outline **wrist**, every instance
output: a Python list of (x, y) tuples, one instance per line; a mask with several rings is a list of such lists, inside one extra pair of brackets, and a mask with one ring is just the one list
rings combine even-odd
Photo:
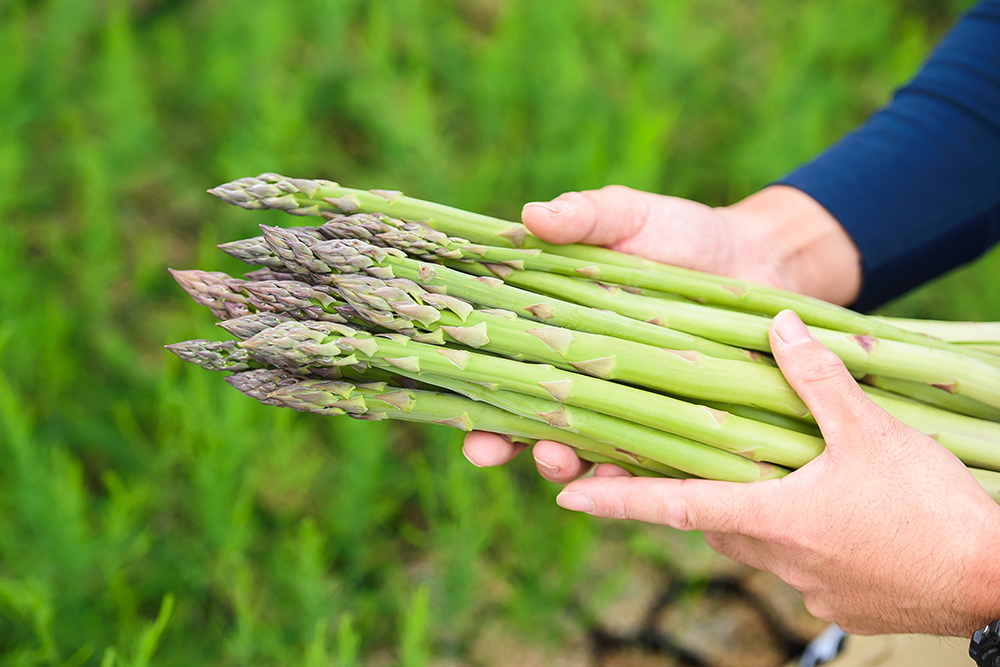
[(760, 264), (745, 271), (751, 276), (760, 272), (778, 277), (769, 281), (790, 290), (842, 305), (853, 303), (860, 292), (861, 282), (860, 254), (852, 239), (836, 219), (821, 205), (804, 192), (789, 186), (778, 185), (769, 187), (741, 201), (717, 210), (728, 219), (733, 232), (741, 241), (741, 245), (751, 244), (759, 250), (755, 254)]

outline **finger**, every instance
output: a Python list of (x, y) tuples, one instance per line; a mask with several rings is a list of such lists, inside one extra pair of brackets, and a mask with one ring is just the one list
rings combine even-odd
[(501, 465), (509, 461), (522, 451), (528, 447), (523, 444), (514, 444), (502, 436), (488, 432), (474, 431), (465, 436), (462, 453), (472, 464), (478, 467), (485, 467)]
[(648, 220), (652, 195), (621, 186), (609, 186), (596, 190), (566, 193), (549, 202), (537, 202), (526, 204), (522, 211), (522, 219), (530, 231), (543, 240), (557, 244), (582, 243), (607, 246), (635, 235)]
[(617, 465), (609, 463), (603, 463), (597, 465), (594, 469), (594, 477), (631, 477), (632, 473)]
[(536, 443), (532, 451), (539, 473), (547, 480), (558, 483), (563, 484), (573, 481), (590, 470), (591, 464), (580, 459), (572, 448), (556, 442), (543, 440)]
[[(744, 484), (691, 479), (680, 480), (639, 477), (600, 477), (579, 480), (568, 485), (557, 497), (557, 503), (564, 508), (609, 518), (630, 519), (666, 525), (681, 530), (697, 530), (743, 534), (753, 537), (760, 537), (771, 532), (767, 510), (766, 494), (778, 480)], [(781, 505), (772, 501), (772, 505)]]
[[(847, 442), (863, 442), (863, 437), (850, 437), (851, 433), (860, 435), (888, 422), (888, 416), (866, 396), (838, 356), (813, 337), (798, 315), (788, 309), (777, 314), (773, 319), (770, 331), (770, 342), (773, 353), (784, 376), (811, 411), (830, 446), (836, 447)], [(859, 337), (859, 344), (866, 344), (863, 338)]]

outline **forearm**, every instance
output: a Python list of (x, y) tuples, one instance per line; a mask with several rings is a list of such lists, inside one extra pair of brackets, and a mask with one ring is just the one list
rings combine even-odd
[(840, 221), (863, 256), (863, 282), (856, 308), (871, 308), (978, 256), (1000, 238), (1000, 49), (1000, 0), (984, 0), (968, 13), (945, 38), (913, 80), (897, 92), (891, 103), (819, 156), (780, 181), (806, 192)]

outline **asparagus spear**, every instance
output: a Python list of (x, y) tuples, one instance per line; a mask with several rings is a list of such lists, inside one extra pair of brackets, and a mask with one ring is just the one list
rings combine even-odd
[(877, 317), (881, 320), (895, 326), (927, 335), (954, 343), (1000, 343), (1000, 322), (983, 322), (941, 321), (907, 318)]
[[(557, 311), (550, 302), (527, 304), (537, 300), (537, 295), (482, 278), (471, 278), (466, 274), (433, 264), (422, 263), (400, 256), (401, 251), (371, 245), (359, 240), (332, 240), (316, 243), (311, 237), (303, 238), (280, 228), (262, 227), (267, 241), (293, 271), (305, 274), (310, 272), (306, 265), (318, 270), (327, 269), (329, 274), (311, 274), (316, 281), (337, 271), (345, 273), (362, 272), (382, 278), (389, 278), (399, 275), (432, 288), (444, 288), (450, 294), (493, 307), (506, 308), (518, 314), (577, 330), (590, 328), (577, 325), (581, 320), (591, 322), (590, 316), (603, 317), (609, 314), (583, 308), (579, 318), (565, 318), (565, 324), (552, 315)], [(957, 393), (972, 396), (995, 391), (982, 376), (970, 383), (965, 379), (960, 383), (949, 377), (947, 387)], [(902, 406), (892, 396), (880, 396), (877, 401), (895, 416), (916, 414), (918, 407), (906, 401)], [(901, 362), (918, 364), (921, 357), (930, 355), (931, 351), (919, 348)], [(928, 406), (924, 410), (922, 423), (933, 421), (937, 413), (948, 414)], [(609, 334), (647, 343), (631, 329), (628, 336), (621, 335), (622, 331), (611, 328)], [(868, 352), (859, 345), (853, 358), (856, 363)], [(563, 302), (558, 302), (558, 314), (563, 315)], [(985, 375), (1000, 370), (987, 367)], [(644, 324), (634, 320), (622, 319), (633, 324)], [(593, 327), (590, 332), (604, 333)]]
[[(899, 341), (849, 334), (816, 327), (809, 327), (814, 336), (842, 358), (855, 376), (873, 376), (871, 384), (881, 386), (891, 384), (896, 393), (914, 397), (948, 409), (992, 420), (1000, 411), (981, 402), (961, 396), (969, 390), (957, 387), (955, 376), (969, 377), (969, 365), (986, 375), (979, 381), (990, 384), (992, 375), (999, 375), (995, 366), (942, 350), (930, 350)], [(667, 326), (731, 345), (753, 350), (769, 351), (768, 333), (771, 319), (757, 315), (720, 309), (678, 300), (667, 300), (636, 295), (615, 287), (537, 271), (516, 272), (506, 267), (508, 271), (504, 276), (505, 282), (516, 285), (530, 282), (539, 292), (559, 294), (568, 300), (610, 310), (626, 316)]]
[(977, 480), (995, 501), (1000, 503), (1000, 473), (989, 470), (984, 470), (973, 467), (970, 467), (970, 471)]
[[(329, 413), (330, 403), (336, 400), (331, 394), (324, 397), (320, 382), (314, 380), (307, 391), (290, 390), (290, 394), (271, 395), (285, 387), (306, 386), (302, 377), (272, 369), (262, 369), (237, 373), (224, 379), (235, 388), (266, 405), (282, 407), (293, 407), (301, 411)], [(595, 463), (612, 463), (625, 468), (634, 475), (651, 476), (688, 477), (682, 471), (621, 452), (601, 444), (581, 438), (572, 438), (581, 457)], [(453, 408), (466, 414), (471, 410), (480, 418), (474, 423), (478, 426), (502, 429), (520, 421), (477, 406), (471, 407), (456, 395)], [(420, 392), (414, 402), (423, 406), (423, 413), (406, 412), (395, 404), (376, 399), (375, 404), (369, 403), (369, 412), (401, 420), (424, 421), (406, 417), (416, 417), (429, 412), (426, 401), (418, 400), (428, 392)], [(503, 433), (531, 443), (557, 434), (557, 430), (543, 424), (528, 425), (514, 433)], [(367, 382), (363, 387), (371, 390), (375, 388), (370, 374), (358, 377)], [(374, 380), (385, 387), (389, 386), (382, 380)], [(531, 431), (532, 438), (522, 435), (526, 431)], [(395, 388), (382, 393), (392, 394)]]
[(218, 319), (227, 319), (249, 314), (251, 310), (242, 288), (248, 281), (233, 278), (224, 273), (195, 270), (180, 270), (168, 269), (172, 276), (197, 304), (208, 307)]
[[(581, 245), (559, 246), (542, 242), (528, 233), (522, 225), (404, 196), (398, 191), (367, 191), (345, 188), (331, 181), (288, 178), (277, 174), (267, 173), (254, 178), (245, 178), (210, 189), (210, 193), (229, 203), (249, 209), (277, 208), (296, 215), (344, 214), (381, 212), (399, 218), (418, 221), (445, 234), (469, 239), (475, 243), (545, 251), (538, 257), (536, 266), (576, 276), (601, 277), (612, 282), (678, 294), (701, 301), (772, 315), (786, 308), (793, 309), (809, 324), (860, 335), (871, 335), (944, 349), (950, 346), (930, 337), (865, 316), (820, 300), (757, 284), (716, 276), (624, 255), (602, 248)], [(498, 261), (522, 261), (528, 253), (494, 254)]]
[(822, 444), (820, 439), (757, 422), (647, 391), (553, 368), (459, 350), (418, 343), (397, 335), (375, 336), (333, 323), (289, 322), (260, 333), (240, 344), (260, 360), (282, 368), (333, 366), (365, 361), (376, 367), (403, 371), (485, 383), (489, 386), (580, 407), (638, 423), (729, 451), (785, 451), (788, 456), (813, 456)]
[[(696, 443), (675, 437), (669, 444), (669, 448), (659, 453), (668, 461), (666, 465), (707, 478), (741, 482), (758, 481), (764, 473), (776, 478), (784, 473), (775, 467), (757, 463)], [(437, 393), (400, 390), (391, 394), (379, 396), (382, 400), (399, 408), (408, 416), (424, 420), (418, 413), (420, 402), (431, 397), (443, 402), (453, 403), (457, 400), (462, 402), (463, 407), (475, 406), (479, 410), (486, 408), (486, 404)], [(540, 421), (515, 415), (509, 412), (488, 406), (490, 410), (525, 422), (517, 434), (566, 440), (565, 431)], [(446, 420), (434, 420), (469, 431), (486, 427), (472, 421), (467, 411), (463, 414)], [(617, 451), (615, 447), (587, 439), (587, 446), (607, 455)], [(633, 451), (627, 458), (633, 463), (651, 461), (663, 462)], [(275, 393), (271, 397), (288, 396), (299, 389), (285, 389)], [(630, 447), (637, 445), (640, 450), (653, 449), (646, 443), (631, 443)], [(580, 436), (572, 433), (569, 438), (580, 444)], [(534, 430), (529, 433), (525, 432), (529, 426)]]
[[(1000, 427), (971, 420), (956, 420), (951, 414), (930, 412), (909, 402), (901, 401), (890, 394), (868, 391), (874, 400), (893, 415), (936, 438), (965, 460), (974, 461), (985, 461), (984, 465), (990, 468), (992, 459), (989, 453), (984, 456), (981, 450), (993, 446), (990, 441), (1000, 440)], [(323, 298), (332, 298), (322, 293), (318, 296), (309, 292), (313, 288), (296, 283), (296, 290), (305, 290), (298, 298), (311, 299), (320, 304), (324, 303)], [(258, 330), (261, 325), (258, 319), (243, 317), (228, 326), (234, 334), (239, 334), (235, 328), (245, 326), (249, 321)], [(223, 274), (211, 275), (216, 285), (231, 285), (243, 281), (234, 281)], [(453, 307), (458, 302), (443, 295), (436, 295), (440, 306), (441, 300), (451, 303)], [(382, 325), (404, 329), (392, 323), (392, 316), (387, 315)], [(411, 283), (407, 289), (416, 294), (421, 294), (419, 287)], [(191, 283), (198, 272), (188, 272), (187, 279)], [(270, 318), (266, 324), (274, 324), (277, 318)], [(261, 302), (258, 306), (269, 308), (269, 304)], [(420, 340), (433, 341), (433, 337), (424, 337)], [(272, 296), (284, 291), (272, 291)], [(460, 307), (456, 312), (465, 313)], [(333, 371), (325, 370), (327, 376)], [(467, 343), (471, 338), (464, 336)]]
[[(598, 279), (623, 285), (675, 292), (683, 296), (730, 308), (739, 307), (738, 300), (751, 297), (745, 296), (746, 286), (735, 290), (725, 285), (678, 289), (678, 278), (673, 275), (614, 265), (591, 264), (538, 250), (513, 249), (469, 244), (466, 240), (422, 231), (422, 226), (414, 224), (406, 228), (391, 229), (374, 235), (383, 245), (396, 248), (412, 255), (426, 256), (434, 252), (447, 258), (484, 261), (502, 270), (501, 276), (509, 279), (519, 271), (532, 269), (550, 274)], [(917, 341), (922, 347), (951, 352), (943, 361), (960, 364), (962, 369), (970, 368), (974, 378), (983, 376), (995, 401), (1000, 397), (1000, 392), (992, 391), (1000, 380), (1000, 371), (992, 358), (983, 359), (983, 355), (919, 334), (902, 336), (883, 320), (871, 319), (866, 327), (844, 327), (842, 317), (840, 330), (852, 335), (847, 339), (858, 343), (853, 346), (867, 347), (874, 335), (881, 335), (888, 340)], [(829, 329), (829, 319), (817, 318), (817, 306), (807, 300), (799, 305), (800, 315), (814, 325)], [(661, 307), (689, 313), (694, 307), (702, 317), (702, 307), (676, 301), (660, 300)], [(359, 228), (349, 217), (328, 222), (324, 227), (337, 224), (348, 235)], [(759, 345), (766, 345), (766, 326), (757, 328)], [(751, 311), (772, 315), (777, 312), (764, 307), (749, 307)], [(646, 301), (649, 297), (637, 297), (626, 293), (621, 299)], [(844, 310), (860, 322), (865, 322), (865, 317)], [(787, 307), (795, 306), (794, 302), (775, 300), (775, 304), (783, 303)], [(856, 354), (854, 349), (845, 349), (844, 355)]]
[[(404, 336), (376, 337), (333, 323), (286, 323), (258, 335), (242, 344), (261, 360), (279, 366), (298, 363), (314, 366), (338, 366), (364, 361), (381, 368), (395, 367), (412, 372), (424, 372), (459, 379), (475, 377), (504, 389), (574, 405), (639, 423), (727, 450), (741, 446), (747, 449), (759, 448), (770, 438), (785, 438), (774, 445), (788, 447), (788, 439), (796, 441), (794, 448), (802, 447), (801, 438), (807, 436), (650, 392), (552, 368), (412, 342)], [(871, 389), (869, 394), (876, 403), (904, 422), (932, 436), (971, 465), (1000, 470), (1000, 425), (948, 412)], [(339, 347), (343, 349), (347, 357), (337, 357)], [(329, 339), (325, 345), (318, 342), (323, 338)]]
[(218, 371), (241, 371), (260, 367), (260, 363), (254, 360), (247, 351), (239, 347), (235, 341), (211, 341), (203, 339), (197, 339), (164, 346), (183, 360), (196, 364), (207, 370)]
[(575, 330), (602, 334), (671, 349), (697, 351), (717, 358), (743, 360), (756, 358), (745, 351), (658, 326), (533, 293), (505, 285), (498, 279), (472, 276), (438, 265), (414, 261), (400, 252), (371, 245), (359, 240), (330, 240), (319, 242), (286, 229), (262, 226), (265, 239), (290, 270), (316, 281), (324, 281), (332, 273), (367, 273), (381, 279), (401, 277), (423, 285), (426, 289), (446, 293), (486, 307), (510, 310), (523, 317)]
[[(249, 308), (284, 313), (297, 319), (315, 319), (347, 323), (354, 310), (336, 299), (332, 288), (291, 281), (263, 281), (256, 283), (235, 279), (223, 273), (192, 270), (171, 273), (196, 301), (211, 308), (218, 317), (230, 317)], [(556, 286), (563, 282), (563, 291), (589, 293), (589, 300), (597, 305), (613, 305), (629, 314), (656, 315), (655, 321), (670, 317), (683, 320), (678, 328), (683, 329), (692, 322), (711, 337), (730, 338), (724, 342), (752, 347), (765, 347), (768, 320), (756, 316), (727, 312), (687, 303), (669, 302), (641, 297), (562, 276), (537, 273), (543, 283), (548, 279), (555, 279)], [(949, 392), (947, 383), (933, 383), (922, 367), (908, 366), (891, 353), (901, 345), (892, 341), (880, 341), (874, 346), (883, 352), (859, 363), (848, 363), (851, 370), (858, 374), (873, 370), (894, 374), (900, 367), (911, 377), (920, 377), (926, 384), (903, 381), (889, 377), (868, 375), (863, 379), (867, 383), (959, 413), (996, 421), (1000, 410)], [(413, 323), (390, 316), (383, 300), (377, 299), (372, 304), (382, 302), (382, 308), (366, 308), (364, 319), (384, 328), (412, 332)], [(815, 334), (834, 351), (843, 354), (853, 350), (852, 336), (816, 329)], [(607, 378), (638, 382), (650, 387), (671, 391), (659, 374), (649, 373), (649, 365), (639, 368), (654, 376), (652, 383), (631, 378), (627, 369)], [(487, 315), (476, 315), (472, 322), (458, 321), (446, 315), (446, 321), (440, 324), (462, 327), (454, 330), (467, 343), (472, 339), (466, 330)], [(409, 306), (403, 306), (410, 315), (417, 306), (411, 297), (428, 294), (422, 288), (410, 282)], [(346, 282), (337, 280), (341, 287), (364, 279), (348, 276)], [(560, 364), (561, 358), (539, 358), (533, 359)], [(793, 416), (801, 416), (804, 409), (795, 405)], [(716, 396), (698, 393), (697, 398), (720, 399)], [(735, 317), (739, 326), (726, 326)], [(767, 387), (767, 383), (760, 385), (749, 383), (750, 387)], [(654, 354), (664, 355), (655, 349)]]
[(518, 247), (529, 235), (522, 225), (404, 196), (398, 191), (376, 190), (366, 191), (347, 188), (328, 180), (287, 178), (276, 174), (265, 173), (255, 177), (242, 178), (207, 191), (227, 203), (250, 210), (279, 209), (294, 215), (319, 215), (323, 212), (342, 214), (382, 212), (397, 218), (421, 221), (447, 234), (473, 238), (477, 235), (486, 235), (494, 242)]
[(895, 394), (906, 396), (948, 411), (994, 422), (1000, 422), (1000, 410), (973, 400), (949, 392), (947, 388), (877, 375), (867, 375), (860, 379), (865, 384), (882, 389)]
[[(495, 388), (491, 385), (452, 378), (425, 372), (413, 372), (398, 370), (403, 375), (462, 395), (472, 399), (488, 403), (511, 413), (545, 422), (568, 432), (575, 433), (629, 452), (634, 455), (658, 461), (673, 461), (674, 466), (678, 464), (677, 456), (689, 451), (700, 455), (702, 445), (685, 438), (576, 406)], [(740, 445), (723, 450), (755, 461), (772, 463), (791, 468), (802, 466), (822, 451), (821, 441), (817, 438), (803, 442), (803, 446), (794, 452), (785, 447), (747, 449)], [(700, 460), (685, 464), (689, 466), (704, 465)]]
[(311, 285), (293, 280), (272, 280), (250, 281), (233, 278), (224, 273), (197, 270), (171, 271), (176, 280), (198, 304), (208, 306), (215, 316), (223, 320), (263, 311), (281, 313), (287, 318), (320, 320), (347, 323), (357, 316), (354, 310), (338, 298), (332, 288), (320, 285)]
[[(469, 304), (426, 292), (413, 282), (404, 289), (388, 286), (385, 281), (369, 276), (346, 275), (330, 277), (340, 294), (351, 304), (362, 318), (382, 321), (393, 313), (410, 318), (425, 329), (443, 331), (446, 340), (453, 340), (466, 346), (534, 362), (549, 363), (567, 370), (575, 370), (607, 380), (616, 380), (689, 398), (746, 405), (797, 418), (808, 418), (809, 411), (776, 368), (740, 361), (722, 360), (695, 353), (680, 353), (635, 342), (538, 324), (509, 312), (474, 310)], [(742, 377), (740, 384), (732, 383), (732, 377)]]
[[(245, 263), (283, 271), (285, 267), (282, 261), (273, 253), (265, 242), (262, 235), (250, 238), (224, 243), (216, 246), (221, 250)], [(288, 229), (301, 237), (311, 237), (318, 241), (325, 238), (315, 227), (294, 227)]]
[(501, 434), (531, 441), (559, 436), (577, 449), (582, 458), (594, 462), (610, 462), (626, 468), (635, 474), (677, 477), (690, 477), (686, 472), (624, 452), (606, 444), (573, 434), (568, 439), (561, 431), (542, 422), (523, 418), (458, 395), (401, 388), (382, 382), (349, 383), (307, 380), (282, 385), (268, 394), (267, 399), (271, 404), (289, 407), (302, 411), (323, 414), (345, 413), (361, 419), (387, 419), (445, 425), (468, 431), (488, 429)]

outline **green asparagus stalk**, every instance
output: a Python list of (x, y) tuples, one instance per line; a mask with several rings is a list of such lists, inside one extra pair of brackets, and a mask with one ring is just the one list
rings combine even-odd
[(366, 273), (382, 279), (405, 278), (422, 285), (429, 290), (442, 292), (486, 307), (510, 310), (520, 316), (557, 326), (611, 336), (671, 349), (696, 351), (722, 359), (746, 360), (756, 358), (745, 351), (658, 326), (533, 293), (505, 285), (500, 279), (472, 276), (438, 265), (412, 260), (400, 252), (372, 245), (359, 240), (331, 240), (319, 242), (286, 229), (262, 226), (265, 239), (290, 270), (317, 281), (328, 280), (327, 276), (336, 273)]
[(267, 399), (273, 404), (321, 414), (345, 414), (364, 419), (387, 419), (444, 425), (467, 431), (488, 430), (508, 436), (535, 441), (558, 435), (578, 450), (581, 458), (595, 462), (610, 462), (626, 468), (635, 474), (677, 477), (690, 477), (683, 471), (621, 451), (611, 446), (573, 434), (568, 438), (559, 430), (544, 423), (524, 418), (454, 394), (400, 388), (386, 383), (350, 383), (308, 380), (281, 386), (268, 394)]
[[(947, 413), (922, 410), (922, 406), (917, 406), (887, 394), (873, 395), (873, 399), (892, 414), (913, 426), (936, 437), (943, 442), (948, 441), (950, 447), (963, 457), (981, 456), (979, 450), (988, 444), (984, 440), (999, 440), (1000, 434), (991, 425), (978, 423), (973, 421), (947, 427), (943, 425), (954, 422)], [(344, 250), (344, 255), (337, 255), (338, 260), (342, 257), (347, 257), (348, 268), (353, 269), (360, 263), (365, 264), (365, 257), (349, 256), (350, 246)], [(313, 255), (309, 260), (315, 267), (320, 261)], [(299, 248), (300, 253), (312, 248), (303, 244), (303, 248)]]
[[(478, 377), (500, 388), (578, 406), (642, 424), (726, 450), (741, 446), (745, 449), (760, 448), (767, 438), (782, 437), (798, 440), (807, 436), (771, 426), (650, 392), (586, 376), (511, 360), (413, 342), (402, 336), (378, 337), (330, 323), (287, 323), (243, 343), (258, 359), (277, 366), (296, 359), (313, 366), (342, 365), (363, 361), (382, 368), (393, 366), (413, 372), (424, 372), (459, 379)], [(930, 435), (971, 465), (1000, 470), (1000, 425), (948, 412), (872, 389), (868, 393), (876, 403), (904, 422)], [(353, 351), (344, 359), (331, 354), (337, 346)], [(320, 346), (318, 337), (329, 337), (328, 343)], [(730, 436), (730, 430), (739, 430), (739, 436)], [(326, 327), (310, 331), (321, 324)]]
[[(340, 397), (329, 392), (324, 396), (321, 387), (322, 380), (313, 379), (309, 390), (301, 392), (293, 390), (288, 394), (271, 395), (283, 388), (293, 386), (304, 387), (304, 378), (272, 369), (262, 369), (237, 373), (224, 379), (234, 388), (266, 405), (282, 407), (293, 407), (301, 411), (314, 412), (328, 411), (330, 404)], [(612, 463), (622, 467), (635, 475), (648, 476), (688, 477), (682, 471), (618, 451), (601, 443), (594, 443), (584, 438), (571, 438), (581, 457), (595, 463)], [(471, 412), (479, 419), (472, 422), (479, 428), (495, 427), (494, 433), (505, 428), (502, 434), (532, 444), (538, 440), (557, 434), (556, 430), (545, 425), (529, 425), (517, 432), (509, 433), (510, 425), (521, 421), (500, 415), (494, 410), (484, 410), (479, 406), (469, 406), (465, 400), (455, 395), (453, 415)], [(413, 413), (412, 405), (422, 405), (424, 415), (428, 414), (427, 401), (418, 400), (429, 392), (419, 392), (414, 401), (400, 406), (400, 400), (389, 403), (374, 396), (375, 402), (368, 402), (369, 412), (400, 420), (406, 420), (407, 415)], [(400, 395), (392, 395), (400, 387), (390, 386), (383, 380), (374, 380), (387, 389), (382, 390), (391, 401)], [(356, 378), (366, 383), (360, 386), (372, 391), (376, 387), (369, 374)], [(529, 430), (534, 438), (522, 435)], [(404, 411), (407, 406), (411, 407), (410, 413)], [(408, 421), (428, 421), (414, 419)]]
[(879, 317), (876, 318), (894, 326), (955, 343), (1000, 343), (1000, 322), (973, 322), (928, 320), (907, 318)]
[[(530, 284), (540, 292), (559, 295), (572, 302), (586, 304), (652, 323), (662, 323), (672, 328), (749, 350), (769, 351), (768, 334), (770, 319), (756, 315), (695, 304), (691, 302), (639, 296), (620, 287), (535, 271), (515, 272), (508, 267), (492, 266), (493, 272), (503, 275), (506, 282), (516, 286)], [(952, 411), (979, 418), (1000, 421), (1000, 410), (971, 399), (952, 393), (953, 383), (947, 379), (955, 370), (947, 358), (943, 361), (936, 355), (927, 356), (909, 344), (883, 339), (870, 339), (814, 327), (810, 330), (822, 342), (841, 357), (856, 377), (863, 376), (866, 383)], [(866, 356), (858, 355), (858, 347), (875, 352)], [(897, 379), (900, 375), (911, 378), (907, 380)], [(915, 357), (921, 363), (913, 364)]]
[[(809, 327), (814, 336), (838, 355), (856, 376), (872, 375), (923, 384), (924, 388), (893, 382), (899, 392), (933, 401), (934, 391), (955, 395), (958, 401), (951, 401), (943, 396), (933, 404), (953, 409), (959, 405), (965, 406), (976, 416), (992, 413), (997, 407), (988, 401), (1000, 399), (1000, 368), (951, 350), (933, 349), (895, 340), (855, 335), (817, 327)], [(510, 284), (522, 284), (529, 281), (539, 291), (547, 294), (556, 293), (568, 300), (610, 310), (625, 316), (666, 326), (738, 347), (769, 352), (769, 317), (719, 309), (682, 301), (651, 298), (577, 279), (536, 271), (511, 271), (503, 279)]]
[[(744, 285), (737, 290), (725, 284), (719, 286), (696, 275), (685, 283), (683, 273), (644, 270), (633, 267), (586, 262), (535, 249), (514, 249), (471, 244), (464, 239), (447, 237), (440, 234), (421, 233), (421, 226), (414, 224), (408, 228), (387, 231), (374, 235), (384, 244), (414, 255), (426, 256), (435, 250), (441, 257), (487, 262), (502, 269), (504, 277), (525, 269), (573, 277), (584, 277), (622, 285), (670, 292), (726, 308), (740, 308), (738, 300), (772, 298), (774, 304), (795, 307), (797, 300), (803, 318), (813, 325), (829, 329), (831, 322), (839, 322), (837, 329), (866, 338), (879, 335), (889, 340), (911, 341), (927, 347), (949, 351), (962, 357), (971, 356), (982, 360), (981, 356), (948, 343), (900, 329), (877, 319), (869, 321), (863, 316), (841, 309), (840, 317), (834, 320), (822, 318), (832, 313), (824, 302), (800, 299), (798, 295)], [(778, 312), (765, 307), (743, 306), (744, 310), (773, 315)], [(344, 231), (350, 233), (351, 225), (349, 217), (326, 224), (341, 225)], [(993, 359), (986, 365), (1000, 376)], [(852, 319), (859, 324), (853, 329), (843, 324)]]
[(973, 467), (969, 467), (970, 471), (977, 480), (995, 501), (1000, 503), (1000, 473), (989, 470), (984, 470)]
[[(469, 347), (529, 361), (549, 363), (566, 370), (574, 370), (607, 380), (615, 380), (696, 400), (741, 404), (797, 418), (808, 418), (809, 411), (785, 380), (777, 368), (739, 361), (717, 359), (696, 353), (680, 353), (640, 343), (539, 324), (507, 312), (473, 310), (471, 305), (446, 296), (427, 293), (412, 282), (408, 291), (388, 286), (385, 281), (369, 276), (330, 276), (338, 291), (364, 319), (397, 315), (410, 318), (426, 329), (443, 331), (445, 338)], [(733, 377), (742, 377), (738, 384), (732, 382)]]
[(879, 375), (867, 375), (860, 379), (865, 384), (885, 390), (891, 393), (909, 397), (927, 404), (952, 412), (994, 422), (1000, 422), (1000, 410), (962, 396), (951, 393), (944, 387), (887, 377)]
[[(775, 477), (782, 475), (782, 471), (771, 466), (766, 466), (762, 469), (760, 464), (696, 443), (676, 438), (669, 443), (670, 447), (662, 452), (664, 457), (675, 463), (676, 468), (690, 474), (693, 468), (699, 476), (738, 482), (757, 481), (765, 471)], [(567, 439), (564, 430), (539, 421), (494, 408), (483, 403), (458, 398), (454, 395), (403, 390), (379, 396), (383, 402), (391, 403), (411, 419), (426, 421), (424, 415), (420, 414), (421, 400), (433, 398), (438, 401), (450, 403), (460, 402), (466, 410), (463, 414), (443, 420), (439, 411), (435, 422), (457, 427), (467, 431), (484, 428), (469, 418), (468, 410), (475, 406), (480, 412), (488, 407), (501, 415), (523, 421), (515, 435)], [(606, 455), (615, 455), (616, 447), (584, 439), (588, 447)], [(631, 456), (625, 457), (629, 463), (641, 465), (650, 459), (633, 451)], [(287, 388), (270, 395), (277, 398), (300, 392), (299, 388)], [(574, 433), (569, 439), (581, 444), (581, 436)], [(641, 443), (638, 449), (650, 449), (645, 443)], [(631, 448), (638, 443), (630, 443)]]
[(529, 234), (523, 225), (506, 221), (404, 196), (401, 192), (384, 190), (365, 191), (342, 187), (338, 184), (328, 180), (287, 178), (277, 174), (262, 174), (257, 177), (242, 178), (207, 191), (225, 202), (248, 210), (277, 209), (295, 215), (320, 215), (324, 212), (336, 214), (371, 213), (384, 213), (396, 218), (419, 221), (444, 233), (478, 240), (477, 236), (485, 236), (497, 244), (520, 247)]
[[(410, 372), (398, 370), (403, 375), (462, 395), (475, 400), (485, 402), (517, 415), (541, 421), (565, 431), (578, 434), (628, 452), (633, 456), (661, 462), (669, 461), (686, 469), (703, 465), (702, 445), (685, 438), (579, 407), (496, 388), (479, 383), (456, 379), (425, 372)], [(724, 450), (758, 462), (768, 462), (791, 468), (801, 467), (821, 451), (818, 438), (814, 438), (792, 455), (787, 448), (776, 447), (747, 450), (741, 446)], [(680, 463), (678, 458), (686, 453), (697, 455), (695, 460)], [(707, 456), (712, 457), (715, 452), (709, 452)], [(813, 445), (813, 450), (809, 451), (808, 445)]]
[(402, 371), (484, 383), (488, 386), (587, 409), (641, 424), (728, 451), (774, 451), (781, 447), (788, 456), (812, 458), (822, 446), (822, 440), (647, 391), (549, 367), (490, 356), (478, 353), (417, 343), (399, 335), (375, 336), (333, 323), (289, 322), (265, 331), (241, 343), (255, 358), (281, 368), (336, 366), (365, 361), (376, 367)]
[[(474, 243), (542, 251), (528, 268), (537, 268), (677, 294), (709, 303), (772, 315), (786, 308), (795, 310), (808, 324), (860, 335), (870, 335), (944, 349), (951, 347), (930, 337), (865, 316), (820, 300), (757, 284), (712, 275), (628, 256), (601, 248), (580, 245), (558, 246), (542, 242), (530, 234), (522, 225), (404, 196), (398, 191), (367, 191), (345, 188), (331, 181), (288, 178), (277, 174), (262, 174), (256, 178), (246, 178), (222, 185), (208, 191), (224, 201), (248, 209), (279, 209), (295, 215), (345, 214), (380, 212), (396, 218), (416, 221), (447, 235), (469, 239)], [(495, 261), (521, 261), (532, 254), (514, 252), (506, 255), (494, 253)]]
[[(815, 333), (829, 347), (839, 354), (856, 374), (890, 373), (890, 377), (922, 383), (954, 393), (970, 393), (970, 414), (981, 414), (977, 407), (987, 396), (1000, 400), (1000, 392), (993, 391), (1000, 376), (994, 359), (983, 360), (984, 355), (950, 345), (949, 354), (932, 354), (921, 357), (922, 364), (900, 363), (900, 358), (917, 359), (913, 346), (864, 336), (820, 329)], [(327, 237), (364, 239), (385, 247), (393, 247), (413, 256), (440, 260), (473, 259), (493, 253), (497, 261), (486, 266), (509, 283), (537, 291), (540, 285), (550, 285), (544, 292), (555, 296), (585, 293), (588, 289), (572, 284), (580, 279), (552, 273), (525, 270), (531, 260), (517, 259), (519, 251), (502, 248), (486, 248), (430, 230), (417, 223), (408, 223), (377, 215), (332, 216), (319, 230)], [(769, 318), (716, 309), (683, 301), (652, 298), (591, 284), (589, 300), (567, 299), (594, 307), (603, 304), (614, 312), (747, 349), (769, 351)], [(956, 370), (964, 373), (971, 367), (972, 386), (958, 388), (952, 378)], [(572, 264), (572, 260), (550, 255), (549, 263)], [(610, 267), (619, 274), (630, 271), (641, 276), (643, 272), (628, 268)], [(914, 387), (926, 399), (934, 399), (936, 394)], [(445, 261), (451, 266), (468, 272), (468, 266)], [(965, 403), (943, 399), (932, 404)], [(578, 267), (575, 271), (589, 271), (591, 267)], [(985, 384), (974, 384), (980, 378)]]

